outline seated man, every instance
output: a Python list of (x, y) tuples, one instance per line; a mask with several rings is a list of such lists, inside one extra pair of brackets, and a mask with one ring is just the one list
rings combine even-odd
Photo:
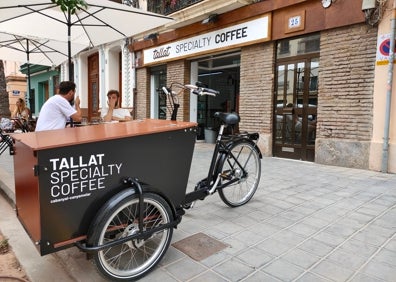
[(117, 121), (127, 121), (132, 120), (131, 114), (130, 113), (128, 109), (121, 108), (120, 105), (120, 95), (118, 91), (116, 90), (111, 90), (107, 92), (108, 102), (108, 108), (103, 108), (101, 111), (101, 116), (104, 122)]
[(70, 117), (76, 122), (80, 122), (82, 118), (80, 106), (80, 100), (77, 96), (74, 102), (75, 108), (71, 105), (75, 97), (76, 87), (75, 82), (69, 81), (62, 81), (59, 86), (59, 93), (51, 97), (45, 102), (40, 111), (40, 114), (37, 122), (35, 131), (52, 130), (65, 128), (67, 122)]

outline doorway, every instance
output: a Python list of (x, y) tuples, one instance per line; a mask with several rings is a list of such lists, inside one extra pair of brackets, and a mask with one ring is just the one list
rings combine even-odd
[(88, 59), (88, 111), (87, 116), (88, 114), (88, 120), (91, 121), (93, 117), (98, 117), (99, 115), (99, 55), (100, 54), (96, 53), (94, 54), (89, 56)]
[(165, 119), (170, 118), (170, 114), (167, 110), (167, 101), (166, 96), (163, 92), (162, 89), (163, 86), (167, 86), (167, 71), (166, 66), (158, 66), (150, 69), (151, 75), (150, 87), (151, 91), (150, 117), (157, 119)]
[[(274, 141), (273, 156), (310, 161), (314, 161), (316, 132), (318, 86), (319, 54), (317, 53), (319, 46), (319, 36), (313, 36), (315, 37), (301, 38), (280, 43), (277, 52), (284, 58), (278, 58), (276, 64), (276, 72), (274, 108)], [(286, 54), (286, 56), (282, 56), (282, 52)], [(293, 54), (293, 48), (296, 54)]]
[(205, 132), (212, 137), (211, 131), (217, 131), (220, 125), (214, 117), (215, 112), (239, 112), (239, 96), (240, 74), (240, 52), (232, 52), (234, 53), (223, 54), (198, 60), (198, 81), (202, 82), (206, 87), (214, 89), (221, 93), (216, 97), (208, 96), (199, 96), (197, 100), (197, 112), (198, 134), (197, 139), (201, 140), (205, 139)]

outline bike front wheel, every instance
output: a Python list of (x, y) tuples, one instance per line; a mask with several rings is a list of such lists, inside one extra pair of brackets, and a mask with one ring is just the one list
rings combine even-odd
[(252, 198), (256, 191), (260, 180), (261, 172), (261, 161), (260, 156), (253, 143), (245, 141), (241, 141), (231, 145), (230, 149), (223, 161), (220, 167), (222, 185), (227, 185), (223, 188), (218, 190), (220, 197), (225, 204), (231, 207), (237, 207), (245, 204)]
[[(142, 277), (152, 270), (156, 264), (160, 261), (169, 246), (172, 237), (173, 227), (161, 230), (153, 234), (148, 239), (134, 239), (118, 245), (105, 249), (94, 254), (94, 262), (101, 274), (112, 281), (136, 280)], [(101, 215), (103, 220), (97, 225), (89, 241), (94, 246), (99, 246), (118, 239), (135, 234), (139, 232), (139, 197), (135, 194), (131, 194), (118, 203), (112, 205), (110, 209), (104, 211), (105, 214)], [(143, 194), (143, 227), (144, 231), (148, 231), (161, 225), (169, 223), (172, 217), (172, 212), (167, 202), (161, 197), (155, 194), (149, 193)]]

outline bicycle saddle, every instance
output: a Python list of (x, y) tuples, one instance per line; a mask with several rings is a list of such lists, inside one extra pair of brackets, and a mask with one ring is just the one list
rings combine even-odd
[(214, 115), (215, 118), (218, 118), (227, 125), (232, 125), (237, 124), (240, 120), (240, 118), (238, 114), (234, 112), (230, 113), (220, 112), (216, 112)]

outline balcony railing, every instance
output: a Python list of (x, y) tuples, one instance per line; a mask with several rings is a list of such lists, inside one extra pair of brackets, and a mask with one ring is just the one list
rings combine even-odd
[(189, 6), (199, 2), (202, 2), (204, 0), (148, 0), (147, 7), (148, 11), (164, 15), (168, 15), (180, 10), (181, 10)]

